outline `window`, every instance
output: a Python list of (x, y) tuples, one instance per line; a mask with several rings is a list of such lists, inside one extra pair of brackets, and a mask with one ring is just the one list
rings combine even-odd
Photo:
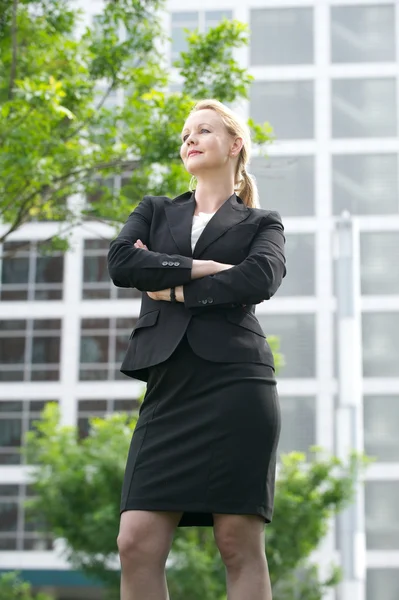
[(83, 285), (82, 294), (83, 299), (104, 299), (141, 298), (141, 292), (135, 289), (129, 288), (119, 288), (113, 285), (108, 272), (107, 261), (107, 256), (109, 248), (110, 240), (85, 240), (84, 243)]
[(399, 587), (399, 570), (396, 568), (384, 568), (373, 569), (369, 568), (367, 571), (367, 595), (366, 600), (391, 600), (397, 600), (397, 595)]
[(258, 123), (270, 122), (278, 139), (309, 139), (314, 137), (314, 86), (312, 81), (293, 81), (275, 82), (255, 81), (251, 86), (250, 109), (250, 116)]
[(300, 452), (307, 453), (310, 447), (316, 443), (316, 410), (314, 397), (294, 397), (280, 396), (282, 427), (278, 449), (280, 455), (295, 451)]
[(399, 481), (367, 481), (365, 488), (366, 532), (368, 550), (399, 550), (399, 515), (397, 508), (399, 501)]
[(395, 8), (393, 4), (380, 5), (376, 2), (375, 6), (339, 6), (331, 7), (331, 50), (332, 62), (339, 63), (354, 62), (352, 63), (372, 62), (395, 61)]
[(20, 464), (23, 460), (20, 450), (24, 443), (25, 436), (28, 431), (32, 429), (34, 421), (40, 419), (42, 410), (48, 401), (26, 400), (0, 400), (0, 465), (11, 465)]
[(361, 266), (361, 289), (363, 295), (384, 295), (399, 294), (399, 273), (397, 257), (399, 253), (399, 231), (392, 232), (364, 232), (360, 234)]
[(103, 400), (93, 399), (86, 400), (78, 400), (78, 428), (81, 439), (89, 434), (89, 419), (95, 417), (104, 417), (115, 412), (119, 412), (128, 413), (137, 412), (139, 405), (138, 399)]
[(232, 19), (232, 11), (226, 10), (219, 10), (217, 11), (202, 11), (172, 12), (172, 53), (171, 57), (172, 63), (179, 58), (181, 52), (187, 51), (188, 45), (186, 38), (188, 33), (185, 30), (193, 31), (197, 29), (201, 32), (207, 32), (209, 28), (217, 26), (222, 19)]
[(106, 380), (125, 379), (124, 375), (120, 373), (120, 366), (128, 346), (129, 336), (137, 319), (128, 318), (92, 319), (88, 318), (81, 321), (80, 370), (80, 380)]
[(387, 312), (385, 313), (364, 313), (362, 317), (363, 349), (363, 369), (364, 377), (373, 377), (377, 378), (386, 377), (398, 377), (399, 353), (399, 349), (397, 341), (399, 336), (399, 312)]
[(42, 320), (10, 320), (0, 320), (0, 381), (55, 381), (59, 379), (61, 323), (60, 319)]
[(332, 168), (333, 172), (333, 208), (335, 216), (345, 210), (353, 214), (365, 215), (370, 214), (388, 214), (397, 213), (399, 208), (398, 193), (398, 158), (396, 154), (369, 154), (363, 155), (350, 154), (346, 155), (337, 155), (333, 156)]
[(355, 79), (336, 79), (332, 81), (332, 133), (334, 138), (395, 137), (397, 133), (396, 104), (396, 80), (392, 78), (363, 79), (357, 78)]
[(25, 485), (0, 485), (0, 551), (21, 550), (51, 550), (53, 545), (50, 536), (41, 533), (44, 528), (37, 518), (30, 515), (30, 511), (25, 505), (27, 498), (33, 497), (29, 487)]
[(287, 270), (290, 275), (283, 279), (283, 282), (276, 295), (281, 296), (310, 296), (315, 294), (315, 238), (314, 234), (306, 234), (302, 233), (298, 234), (286, 234), (286, 252)]
[(255, 177), (258, 186), (261, 206), (266, 209), (277, 209), (283, 217), (294, 216), (313, 216), (315, 211), (314, 204), (314, 158), (310, 156), (286, 156), (288, 157), (252, 158), (250, 170)]
[(205, 27), (205, 31), (208, 32), (208, 30), (215, 27), (219, 25), (221, 21), (225, 19), (232, 20), (233, 14), (231, 10), (219, 10), (215, 11), (205, 11), (204, 15)]
[(0, 296), (1, 300), (6, 301), (58, 300), (62, 300), (63, 292), (63, 281), (64, 259), (61, 252), (54, 252), (50, 254), (43, 254), (43, 244), (35, 242), (6, 242), (3, 246), (1, 275)]
[(399, 421), (399, 395), (381, 395), (364, 396), (364, 426), (365, 448), (366, 454), (370, 456), (375, 456), (378, 462), (399, 462), (399, 438), (397, 432), (397, 424)]
[(250, 23), (251, 35), (251, 66), (274, 65), (313, 64), (314, 56), (313, 13), (312, 8), (284, 8), (282, 9), (256, 9), (251, 11)]
[(311, 314), (275, 314), (271, 315), (258, 315), (258, 319), (267, 337), (268, 336), (277, 336), (280, 341), (280, 351), (283, 355), (285, 360), (285, 366), (281, 369), (280, 378), (312, 378), (316, 376), (315, 339), (315, 315)]

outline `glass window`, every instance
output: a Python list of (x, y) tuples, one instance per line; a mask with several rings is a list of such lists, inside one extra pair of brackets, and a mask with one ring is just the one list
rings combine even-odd
[(312, 378), (316, 376), (315, 339), (315, 315), (311, 314), (280, 314), (266, 315), (258, 315), (258, 319), (267, 337), (268, 336), (277, 336), (280, 341), (280, 352), (284, 355), (285, 365), (281, 370), (279, 378)]
[[(0, 399), (0, 465), (15, 465), (23, 462), (23, 457), (20, 450), (24, 443), (24, 439), (27, 432), (34, 427), (34, 422), (41, 418), (41, 413), (47, 401), (39, 401), (21, 400), (9, 401)], [(0, 487), (0, 497), (1, 495), (1, 485)]]
[(360, 237), (361, 263), (361, 286), (362, 294), (367, 295), (384, 295), (399, 294), (399, 271), (398, 267), (399, 243), (399, 231), (389, 232), (361, 232)]
[(49, 320), (0, 320), (0, 381), (54, 381), (59, 379), (61, 322), (58, 318)]
[(210, 28), (216, 27), (223, 19), (232, 20), (233, 14), (231, 10), (218, 10), (216, 11), (205, 11), (205, 29), (206, 33)]
[(315, 294), (315, 238), (314, 234), (303, 234), (305, 233), (293, 234), (286, 234), (286, 253), (287, 269), (290, 275), (283, 279), (283, 282), (276, 295), (281, 296), (311, 296)]
[(393, 137), (397, 135), (396, 102), (396, 80), (392, 78), (371, 78), (365, 79), (358, 78), (354, 79), (338, 79), (332, 80), (332, 134), (334, 138)]
[(366, 600), (391, 600), (397, 600), (399, 585), (399, 570), (396, 568), (384, 568), (373, 569), (369, 568), (367, 571), (367, 592)]
[(280, 81), (274, 82), (256, 81), (251, 85), (250, 108), (250, 114), (254, 121), (259, 123), (270, 122), (273, 128), (277, 139), (309, 139), (314, 137), (314, 85), (312, 81)]
[(295, 451), (300, 452), (307, 453), (309, 448), (316, 443), (316, 420), (315, 397), (296, 397), (280, 396), (280, 400), (282, 423), (282, 427), (278, 449), (280, 455)]
[(202, 11), (172, 12), (172, 51), (171, 58), (172, 62), (180, 58), (180, 52), (184, 52), (188, 50), (187, 36), (187, 31), (193, 31), (197, 29), (203, 33), (216, 26), (224, 19), (232, 20), (233, 14), (231, 10), (218, 10), (214, 11)]
[(250, 171), (255, 177), (258, 186), (261, 206), (266, 209), (277, 209), (283, 217), (294, 216), (313, 216), (315, 211), (314, 204), (314, 158), (310, 156), (287, 156), (285, 157), (254, 157), (251, 162)]
[(399, 347), (397, 342), (399, 335), (399, 312), (387, 312), (385, 313), (364, 313), (362, 317), (363, 351), (363, 369), (364, 377), (398, 377), (399, 353)]
[(199, 26), (199, 13), (196, 11), (192, 11), (188, 12), (172, 12), (172, 62), (178, 59), (181, 52), (187, 51), (188, 44), (186, 40), (187, 34), (186, 30), (196, 30)]
[(123, 412), (130, 413), (137, 412), (139, 405), (139, 401), (137, 398), (127, 400), (123, 399), (119, 400), (110, 399), (106, 400), (91, 399), (78, 401), (78, 427), (80, 438), (86, 437), (89, 433), (89, 419), (95, 417), (104, 417), (107, 415), (117, 412)]
[(380, 5), (376, 2), (375, 6), (339, 6), (331, 7), (331, 50), (332, 62), (340, 63), (353, 62), (353, 63), (395, 61), (395, 8), (393, 4)]
[(106, 380), (125, 379), (124, 375), (120, 373), (120, 365), (128, 346), (129, 338), (131, 332), (137, 319), (133, 319), (111, 318), (112, 319), (82, 319), (81, 323), (80, 354), (80, 380)]
[(53, 544), (50, 536), (42, 533), (43, 529), (43, 525), (36, 516), (33, 520), (29, 510), (25, 505), (27, 498), (31, 497), (26, 485), (0, 485), (0, 551), (15, 550), (52, 550)]
[(399, 550), (399, 514), (397, 508), (399, 501), (399, 481), (367, 481), (365, 488), (366, 533), (368, 550)]
[(1, 253), (2, 262), (0, 292), (0, 300), (7, 301), (61, 300), (63, 295), (63, 280), (64, 258), (60, 251), (45, 255), (41, 244), (34, 242), (6, 242)]
[(135, 289), (129, 288), (119, 288), (113, 285), (108, 272), (107, 261), (110, 240), (84, 240), (83, 268), (83, 278), (82, 297), (84, 300), (89, 299), (108, 299), (141, 298), (141, 292)]
[(376, 457), (378, 462), (399, 462), (399, 438), (397, 430), (397, 425), (399, 422), (399, 395), (381, 395), (364, 396), (364, 424), (365, 450), (367, 455)]
[(398, 193), (398, 158), (396, 154), (350, 154), (346, 155), (335, 155), (332, 160), (333, 180), (333, 208), (335, 216), (346, 210), (353, 214), (388, 214), (397, 213), (399, 208)]
[(260, 9), (251, 10), (250, 22), (251, 38), (251, 65), (256, 66), (261, 65), (277, 65), (306, 64), (313, 63), (314, 57), (313, 8)]

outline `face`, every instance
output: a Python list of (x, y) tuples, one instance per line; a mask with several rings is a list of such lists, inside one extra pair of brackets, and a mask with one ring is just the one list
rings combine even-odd
[(182, 142), (180, 154), (186, 169), (190, 174), (197, 176), (211, 170), (223, 170), (228, 169), (230, 165), (233, 170), (237, 157), (242, 146), (242, 140), (229, 135), (221, 118), (213, 109), (204, 109), (196, 112), (189, 116), (184, 125), (182, 133)]

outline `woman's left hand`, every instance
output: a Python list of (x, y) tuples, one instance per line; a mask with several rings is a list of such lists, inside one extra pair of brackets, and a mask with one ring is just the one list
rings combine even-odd
[[(152, 292), (147, 292), (147, 294), (150, 298), (154, 300), (171, 301), (170, 296), (170, 288), (166, 288), (168, 289)], [(183, 286), (179, 286), (175, 288), (176, 300), (178, 302), (184, 302), (184, 297)]]

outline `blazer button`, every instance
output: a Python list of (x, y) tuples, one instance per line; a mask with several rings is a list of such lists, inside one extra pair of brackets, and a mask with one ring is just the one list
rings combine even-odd
[(174, 263), (170, 261), (168, 263), (169, 266), (174, 266)]
[(202, 300), (202, 304), (204, 304), (204, 305), (208, 303), (207, 299), (203, 299), (205, 300)]
[(209, 297), (207, 299), (207, 303), (211, 303), (209, 304), (213, 303), (213, 298)]
[(179, 262), (175, 262), (174, 265), (174, 266), (178, 266), (181, 264)]
[(167, 261), (163, 261), (162, 264), (162, 266), (168, 266), (168, 262)]

